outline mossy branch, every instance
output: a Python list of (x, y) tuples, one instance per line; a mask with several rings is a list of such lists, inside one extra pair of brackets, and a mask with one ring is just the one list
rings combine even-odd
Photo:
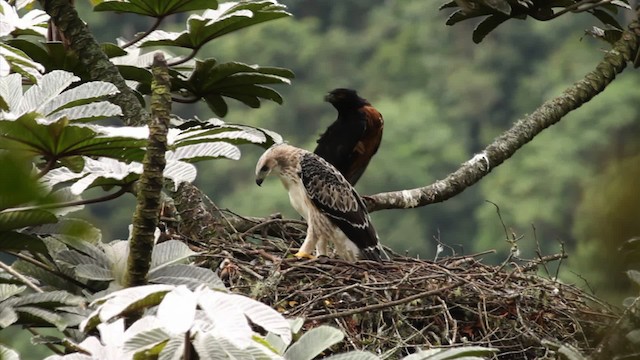
[(140, 177), (137, 195), (137, 205), (133, 220), (133, 228), (130, 243), (130, 250), (127, 265), (126, 286), (135, 286), (147, 284), (147, 276), (150, 266), (152, 249), (154, 244), (154, 233), (158, 223), (161, 204), (161, 193), (164, 181), (163, 172), (166, 164), (165, 153), (167, 149), (167, 134), (171, 110), (170, 79), (167, 64), (163, 54), (159, 53), (154, 56), (154, 61), (152, 66), (153, 80), (151, 86), (152, 90), (151, 109), (152, 116), (149, 125), (149, 137), (147, 149), (143, 162), (143, 172)]
[(532, 114), (517, 121), (512, 127), (497, 138), (482, 151), (445, 178), (430, 185), (418, 188), (376, 194), (365, 198), (370, 212), (385, 209), (403, 209), (419, 207), (434, 203), (442, 202), (457, 195), (477, 182), (513, 155), (518, 150), (547, 128), (559, 122), (563, 117), (591, 100), (603, 91), (614, 79), (616, 75), (624, 70), (628, 62), (634, 60), (638, 53), (640, 34), (640, 21), (636, 18), (598, 65), (582, 79), (567, 89), (558, 97), (544, 103)]

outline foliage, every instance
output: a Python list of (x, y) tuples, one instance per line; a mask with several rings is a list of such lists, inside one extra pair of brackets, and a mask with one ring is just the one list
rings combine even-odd
[(615, 30), (615, 34), (605, 38), (604, 30), (599, 28), (591, 33), (612, 43), (621, 36), (623, 28), (615, 17), (620, 9), (632, 10), (628, 0), (612, 1), (597, 3), (586, 1), (574, 1), (510, 0), (453, 0), (441, 6), (441, 9), (456, 8), (447, 20), (447, 25), (452, 25), (465, 20), (480, 17), (484, 18), (476, 27), (473, 32), (473, 39), (474, 43), (480, 43), (487, 34), (509, 19), (525, 19), (529, 17), (542, 21), (548, 21), (570, 12), (576, 13), (581, 12), (587, 12), (593, 15), (609, 29)]

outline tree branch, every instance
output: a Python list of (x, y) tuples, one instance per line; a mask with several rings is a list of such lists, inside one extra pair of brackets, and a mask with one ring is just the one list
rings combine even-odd
[(147, 284), (147, 277), (151, 261), (151, 250), (154, 244), (154, 233), (158, 224), (161, 205), (161, 193), (164, 181), (163, 172), (166, 164), (165, 153), (167, 149), (167, 135), (171, 109), (170, 78), (166, 61), (161, 53), (157, 53), (154, 57), (152, 68), (153, 78), (151, 86), (152, 91), (151, 108), (152, 116), (149, 125), (149, 140), (146, 153), (143, 162), (143, 170), (139, 182), (140, 187), (137, 196), (137, 205), (133, 220), (133, 227), (131, 239), (129, 243), (130, 250), (127, 265), (127, 272), (125, 282), (127, 287)]
[(517, 121), (512, 128), (508, 130), (486, 147), (482, 153), (476, 155), (457, 170), (445, 178), (425, 187), (376, 194), (365, 198), (369, 212), (385, 209), (403, 209), (419, 207), (434, 203), (442, 202), (460, 193), (477, 182), (510, 157), (519, 149), (548, 127), (557, 123), (566, 115), (592, 99), (604, 90), (617, 74), (623, 71), (629, 61), (633, 61), (638, 51), (640, 32), (640, 24), (637, 17), (622, 35), (620, 40), (614, 44), (613, 49), (607, 52), (603, 60), (597, 65), (596, 69), (589, 73), (582, 79), (567, 89), (558, 97), (546, 102), (530, 115)]

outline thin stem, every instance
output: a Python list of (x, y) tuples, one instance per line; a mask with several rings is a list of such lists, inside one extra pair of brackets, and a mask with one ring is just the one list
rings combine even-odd
[(88, 290), (94, 293), (98, 291), (90, 286), (79, 281), (63, 273), (32, 257), (23, 254), (10, 251), (5, 251), (6, 253), (14, 256), (22, 260), (30, 263), (42, 269), (67, 281), (71, 282), (75, 285)]
[(111, 200), (119, 197), (126, 193), (129, 189), (128, 183), (115, 193), (91, 199), (74, 201), (59, 203), (36, 205), (32, 206), (28, 206), (17, 208), (12, 208), (6, 209), (0, 212), (7, 212), (24, 211), (42, 209), (49, 209), (69, 207), (73, 206), (86, 205)]
[(180, 65), (194, 58), (199, 50), (199, 48), (194, 48), (196, 49), (192, 49), (192, 52), (184, 58), (176, 60), (170, 63), (168, 63), (168, 66), (171, 67), (175, 66)]
[[(540, 20), (546, 21), (554, 19), (564, 14), (569, 12), (573, 12), (577, 13), (587, 11), (595, 7), (601, 6), (607, 4), (611, 2), (611, 0), (606, 0), (598, 1), (591, 0), (587, 1), (578, 2), (566, 7), (562, 10), (554, 14), (547, 18), (541, 19)], [(586, 4), (592, 4), (583, 8), (579, 7)]]
[(121, 46), (124, 49), (129, 47), (143, 39), (156, 30), (164, 19), (166, 17), (162, 16), (157, 18), (154, 24), (146, 31), (136, 36), (131, 40), (125, 44)]
[(0, 261), (0, 268), (14, 277), (22, 283), (35, 291), (39, 293), (43, 293), (44, 291), (24, 276), (16, 271), (12, 268), (6, 264), (4, 262)]
[(54, 158), (50, 158), (45, 165), (45, 167), (36, 175), (36, 179), (40, 179), (41, 178), (45, 175), (52, 169), (56, 162), (56, 159)]
[[(61, 350), (57, 348), (52, 344), (48, 343), (44, 343), (44, 344), (47, 348), (53, 352), (58, 355), (64, 355), (64, 351)], [(30, 327), (25, 328), (31, 333), (36, 336), (42, 336), (36, 330)]]

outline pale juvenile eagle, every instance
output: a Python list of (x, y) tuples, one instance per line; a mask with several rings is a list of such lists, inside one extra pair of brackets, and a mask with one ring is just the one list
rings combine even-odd
[(256, 184), (261, 185), (265, 178), (273, 171), (277, 174), (288, 191), (291, 204), (300, 215), (306, 219), (308, 225), (306, 238), (295, 257), (311, 258), (314, 247), (318, 256), (327, 255), (328, 240), (333, 244), (338, 255), (346, 260), (353, 261), (359, 258), (375, 260), (389, 259), (379, 243), (378, 237), (362, 199), (339, 171), (325, 160), (310, 152), (287, 144), (277, 144), (268, 149), (259, 159), (256, 168)]
[(366, 169), (371, 159), (379, 149), (383, 133), (384, 123), (382, 115), (365, 99), (360, 97), (356, 91), (351, 89), (338, 88), (333, 90), (326, 95), (325, 100), (333, 105), (338, 113), (337, 118), (317, 140), (318, 144), (314, 152), (336, 167), (352, 185), (355, 185)]

